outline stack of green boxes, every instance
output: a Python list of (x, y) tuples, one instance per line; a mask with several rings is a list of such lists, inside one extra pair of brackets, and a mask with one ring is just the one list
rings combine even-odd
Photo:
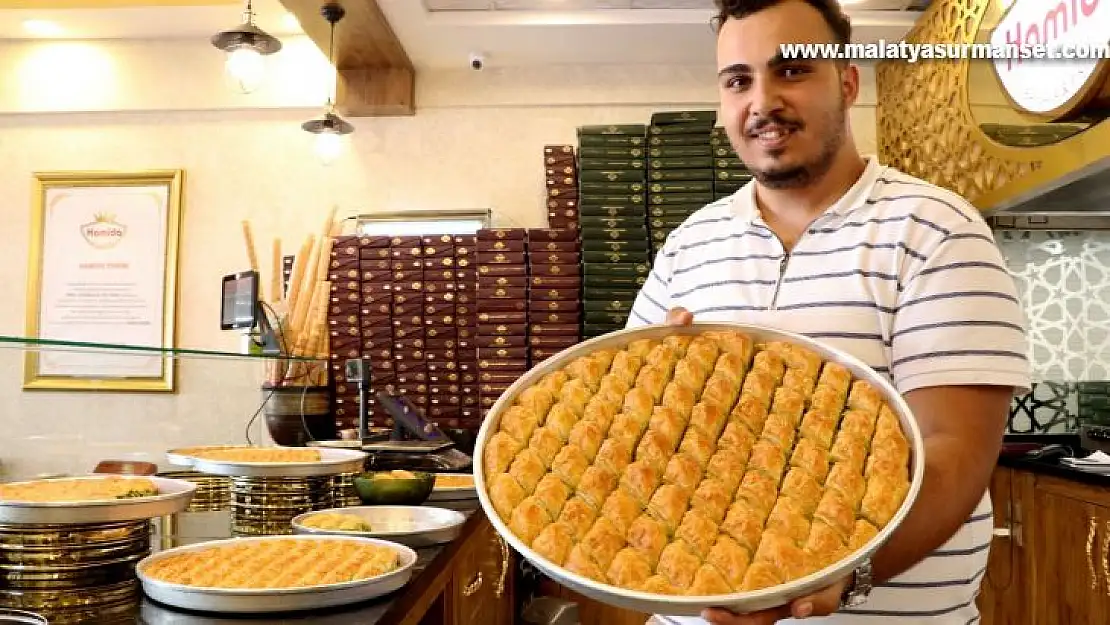
[(646, 220), (646, 144), (647, 127), (641, 123), (604, 126), (583, 126), (578, 129), (580, 235), (583, 273), (582, 280), (583, 320), (582, 337), (586, 339), (622, 329), (637, 294), (649, 271), (651, 251)]
[(668, 235), (692, 214), (713, 200), (713, 150), (710, 140), (716, 117), (716, 111), (681, 111), (652, 114), (648, 140), (649, 198), (648, 222), (653, 256), (661, 249)]
[(723, 127), (712, 128), (711, 141), (713, 152), (714, 181), (713, 190), (715, 199), (726, 197), (732, 194), (753, 178), (751, 173), (735, 153)]

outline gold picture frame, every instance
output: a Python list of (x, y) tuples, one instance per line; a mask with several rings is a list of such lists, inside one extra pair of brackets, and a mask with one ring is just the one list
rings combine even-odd
[(134, 172), (35, 172), (27, 284), (26, 341), (23, 388), (29, 390), (174, 392), (176, 387), (176, 359), (172, 352), (176, 345), (180, 238), (185, 176), (184, 170), (154, 170)]

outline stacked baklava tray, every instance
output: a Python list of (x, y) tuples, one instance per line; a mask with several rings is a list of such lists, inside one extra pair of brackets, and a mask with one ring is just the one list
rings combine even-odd
[(707, 331), (700, 334), (634, 340), (621, 349), (604, 349), (576, 358), (520, 393), (512, 405), (485, 426), (496, 430), (481, 448), (483, 478), (493, 510), (515, 538), (540, 558), (564, 570), (605, 585), (663, 595), (705, 596), (739, 593), (781, 585), (832, 565), (864, 546), (893, 519), (910, 490), (910, 443), (880, 389), (806, 347), (779, 340), (758, 344), (744, 332)]

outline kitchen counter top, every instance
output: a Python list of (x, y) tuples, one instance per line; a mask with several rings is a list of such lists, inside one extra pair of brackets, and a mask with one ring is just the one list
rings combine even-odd
[(1079, 435), (1063, 435), (1006, 435), (1004, 443), (1004, 452), (999, 458), (997, 464), (1004, 467), (1027, 471), (1032, 473), (1052, 476), (1101, 487), (1110, 487), (1110, 475), (1079, 470), (1059, 462), (1059, 457), (1044, 458), (1040, 459), (1020, 454), (1011, 455), (1006, 453), (1006, 445), (1022, 445), (1026, 444), (1047, 445), (1053, 444), (1066, 446), (1068, 456), (1086, 456), (1089, 452), (1081, 448)]
[(1047, 460), (1039, 460), (1020, 457), (1011, 457), (1001, 456), (998, 461), (999, 466), (1028, 471), (1034, 473), (1048, 475), (1101, 487), (1110, 487), (1110, 474), (1102, 474), (1079, 470), (1059, 463), (1057, 459)]

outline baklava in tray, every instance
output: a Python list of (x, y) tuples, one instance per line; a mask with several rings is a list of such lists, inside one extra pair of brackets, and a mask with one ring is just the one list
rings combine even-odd
[(8, 484), (0, 484), (0, 502), (69, 503), (82, 503), (155, 497), (160, 494), (158, 486), (150, 479), (139, 477), (108, 476), (97, 478), (86, 478), (50, 479)]
[(481, 462), (489, 501), (508, 530), (539, 556), (570, 572), (609, 586), (663, 595), (709, 596), (748, 592), (780, 585), (833, 565), (865, 545), (893, 519), (910, 490), (911, 443), (879, 388), (808, 348), (786, 341), (757, 342), (741, 331), (708, 331), (632, 341), (621, 349), (601, 349), (578, 358), (519, 393), (484, 446)]

